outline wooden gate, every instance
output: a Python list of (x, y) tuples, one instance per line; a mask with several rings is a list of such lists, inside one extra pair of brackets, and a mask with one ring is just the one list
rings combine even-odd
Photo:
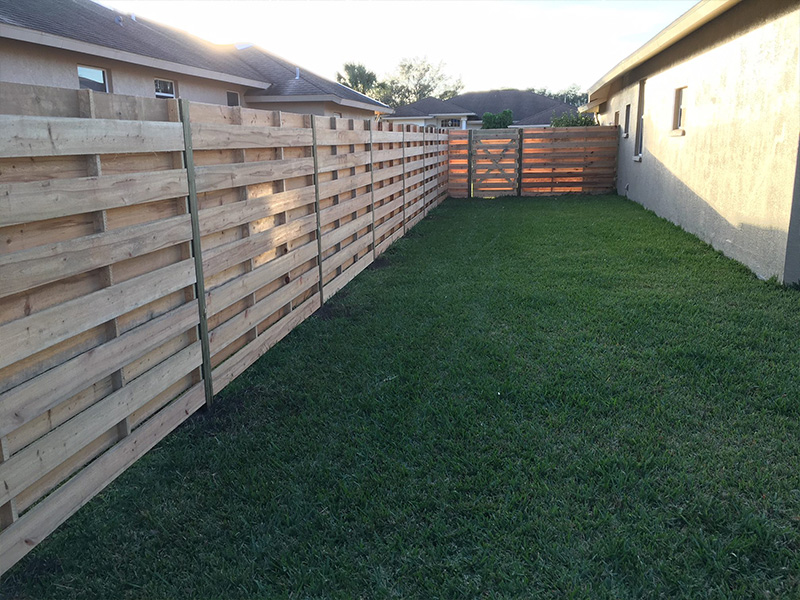
[(453, 197), (546, 196), (573, 193), (593, 194), (614, 192), (616, 181), (618, 128), (610, 126), (564, 128), (514, 128), (495, 130), (452, 130), (449, 134), (449, 194)]
[(481, 198), (501, 196), (513, 196), (518, 194), (519, 158), (519, 129), (502, 129), (500, 130), (475, 130), (471, 132), (470, 165), (470, 171), (472, 175), (472, 196)]

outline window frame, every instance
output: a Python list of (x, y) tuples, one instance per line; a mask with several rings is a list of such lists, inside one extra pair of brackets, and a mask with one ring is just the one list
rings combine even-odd
[(644, 138), (643, 137), (644, 132), (645, 104), (645, 93), (646, 79), (639, 80), (638, 89), (637, 118), (634, 145), (634, 161), (641, 162), (643, 155)]
[[(177, 81), (163, 78), (154, 78), (155, 97), (159, 99), (173, 99), (178, 98), (177, 85)], [(163, 92), (159, 92), (156, 83), (160, 81), (163, 82), (167, 82), (172, 84), (172, 95)]]
[[(76, 64), (76, 72), (78, 76), (79, 89), (90, 89), (94, 91), (105, 93), (110, 93), (111, 89), (110, 80), (110, 71), (107, 69), (99, 67), (82, 64)], [(103, 76), (103, 83), (106, 90), (95, 90), (94, 88), (81, 86), (81, 80), (80, 69), (90, 69), (102, 72)], [(88, 79), (84, 77), (83, 79)]]
[(630, 125), (631, 107), (630, 103), (625, 106), (625, 117), (623, 133), (623, 138), (629, 138)]
[(684, 93), (688, 86), (683, 86), (675, 89), (673, 115), (672, 131), (671, 133), (672, 137), (685, 135), (685, 119), (686, 113), (685, 100), (685, 93)]
[[(226, 93), (227, 106), (232, 107), (237, 106), (241, 106), (241, 96), (238, 91), (227, 90)], [(231, 96), (232, 94), (236, 96), (236, 103), (231, 105)]]

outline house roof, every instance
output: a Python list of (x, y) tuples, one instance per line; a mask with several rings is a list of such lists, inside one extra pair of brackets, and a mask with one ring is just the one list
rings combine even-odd
[(456, 103), (451, 101), (444, 101), (437, 98), (428, 97), (407, 105), (399, 107), (395, 110), (393, 117), (430, 117), (442, 115), (453, 115), (457, 114), (466, 115), (476, 115), (470, 110), (460, 106)]
[(521, 90), (496, 90), (492, 91), (465, 93), (445, 101), (434, 98), (428, 98), (397, 108), (391, 118), (419, 118), (449, 115), (465, 115), (479, 118), (486, 112), (499, 113), (508, 108), (513, 111), (515, 125), (537, 125), (550, 122), (550, 118), (553, 114), (560, 115), (566, 112), (572, 114), (577, 112), (576, 107), (543, 95)]
[[(0, 0), (0, 37), (9, 37), (139, 64), (146, 62), (157, 68), (239, 83), (255, 89), (267, 90), (269, 96), (293, 97), (296, 101), (324, 99), (384, 112), (392, 111), (386, 105), (300, 68), (300, 79), (295, 79), (297, 66), (254, 46), (239, 51), (235, 46), (214, 44), (185, 32), (138, 17), (119, 12), (88, 0)], [(140, 56), (158, 61), (140, 61)], [(64, 38), (75, 43), (62, 44)], [(24, 34), (26, 30), (40, 35)]]
[(596, 82), (589, 89), (589, 104), (580, 107), (581, 111), (591, 110), (606, 100), (611, 82), (668, 48), (739, 3), (742, 0), (701, 0), (644, 45), (619, 63)]
[[(558, 114), (578, 112), (575, 106), (533, 92), (520, 90), (491, 90), (493, 91), (465, 93), (454, 97), (451, 101), (469, 109), (481, 117), (485, 112), (498, 113), (508, 109), (513, 112), (514, 123), (518, 124), (522, 121), (546, 112), (548, 115), (554, 111)], [(545, 122), (550, 123), (549, 115)]]

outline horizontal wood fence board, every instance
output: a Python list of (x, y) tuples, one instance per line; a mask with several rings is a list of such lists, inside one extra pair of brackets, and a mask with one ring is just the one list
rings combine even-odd
[(0, 337), (7, 345), (0, 357), (0, 369), (89, 329), (195, 283), (193, 260), (185, 260), (75, 299), (52, 307), (26, 317), (0, 325)]
[(314, 174), (313, 158), (294, 158), (289, 159), (233, 164), (196, 167), (197, 181), (197, 192), (201, 193), (268, 182)]
[(200, 321), (196, 300), (144, 323), (25, 382), (0, 394), (0, 437), (24, 425), (99, 380), (110, 375), (126, 364), (136, 360), (165, 342), (195, 326)]
[(384, 181), (388, 179), (401, 176), (404, 172), (403, 165), (397, 165), (397, 166), (381, 168), (374, 171), (374, 176), (376, 182)]
[(371, 156), (369, 151), (362, 152), (321, 156), (318, 159), (318, 168), (320, 172), (326, 172), (345, 169), (362, 166), (370, 164)]
[(254, 304), (245, 311), (234, 316), (209, 332), (209, 339), (213, 355), (255, 327), (260, 323), (289, 303), (302, 293), (319, 282), (319, 273), (318, 269), (312, 269)]
[(377, 188), (373, 191), (374, 199), (377, 202), (383, 200), (403, 190), (403, 181), (398, 181), (398, 182), (387, 185), (383, 187)]
[(369, 258), (362, 259), (358, 261), (341, 274), (324, 286), (324, 292), (328, 297), (332, 297), (334, 295), (350, 282), (366, 268), (372, 263), (372, 256), (370, 253)]
[(203, 385), (198, 383), (94, 461), (41, 502), (0, 533), (0, 572), (5, 572), (36, 546), (48, 535), (112, 482), (137, 460), (152, 448), (205, 403)]
[(337, 244), (341, 243), (361, 230), (370, 227), (373, 221), (373, 217), (371, 213), (367, 213), (323, 234), (321, 238), (323, 250), (327, 249)]
[(312, 146), (312, 132), (310, 128), (291, 128), (245, 125), (236, 125), (217, 123), (194, 123), (191, 125), (193, 148), (197, 150), (224, 149), (247, 149), (285, 147), (295, 147)]
[(0, 183), (0, 226), (13, 225), (139, 204), (183, 196), (188, 193), (186, 170), (171, 170), (167, 171), (68, 179), (51, 179), (43, 181)]
[(403, 150), (404, 149), (400, 148), (393, 149), (373, 150), (373, 162), (378, 163), (395, 160), (399, 160), (403, 158)]
[(262, 254), (266, 249), (273, 248), (290, 240), (316, 230), (316, 215), (310, 215), (292, 221), (220, 246), (207, 250), (203, 252), (203, 269), (208, 276), (214, 274)]
[(183, 150), (183, 137), (181, 124), (175, 123), (127, 121), (105, 119), (86, 119), (35, 117), (21, 117), (9, 115), (0, 115), (0, 128), (3, 132), (3, 137), (0, 141), (0, 158), (11, 157), (36, 157), (87, 154), (115, 154), (178, 151)]
[(238, 301), (262, 288), (285, 274), (290, 272), (313, 259), (317, 256), (317, 242), (310, 242), (270, 261), (258, 266), (252, 270), (218, 287), (206, 292), (207, 311), (209, 315), (215, 315)]
[(403, 132), (399, 131), (373, 130), (372, 135), (372, 143), (376, 144), (379, 143), (390, 143), (399, 144), (403, 142)]
[(335, 130), (318, 127), (316, 137), (318, 146), (361, 145), (370, 143), (370, 132), (367, 130), (359, 131), (355, 130), (339, 129)]
[(545, 150), (566, 148), (573, 149), (579, 148), (583, 149), (604, 148), (614, 148), (618, 145), (616, 140), (597, 140), (589, 143), (580, 141), (560, 141), (556, 142), (544, 141), (538, 143), (525, 140), (523, 143), (523, 151), (530, 149), (545, 149)]
[[(401, 199), (397, 199), (397, 200), (379, 207), (375, 207), (374, 217), (376, 222), (386, 217), (392, 213), (401, 209), (402, 207)], [(376, 225), (376, 229), (380, 225), (384, 225), (382, 224)], [(402, 213), (400, 216), (402, 217)]]
[(355, 257), (356, 254), (368, 248), (371, 242), (371, 236), (363, 236), (340, 251), (328, 258), (322, 261), (322, 275), (324, 279), (333, 273), (347, 261)]
[[(373, 200), (371, 192), (367, 192), (341, 203), (320, 210), (320, 224), (324, 227), (351, 214), (371, 206)], [(371, 217), (369, 221), (371, 224)]]
[(328, 198), (355, 189), (372, 184), (372, 173), (366, 172), (342, 179), (319, 183), (319, 192), (320, 198)]
[(270, 327), (258, 336), (255, 341), (244, 347), (214, 369), (212, 373), (212, 380), (214, 384), (214, 392), (218, 393), (229, 383), (241, 374), (268, 350), (306, 319), (321, 306), (318, 292), (293, 310), (288, 315)]
[(169, 247), (191, 239), (191, 226), (189, 214), (109, 231), (67, 241), (36, 247), (16, 253), (0, 256), (0, 298), (117, 262)]
[(0, 504), (4, 504), (18, 493), (84, 447), (99, 435), (121, 421), (155, 395), (165, 390), (177, 380), (200, 365), (201, 360), (200, 343), (196, 342), (113, 393), (93, 405), (14, 455), (8, 460), (0, 464)]
[(296, 209), (313, 203), (315, 199), (314, 186), (308, 186), (302, 188), (260, 196), (252, 196), (246, 200), (238, 202), (234, 205), (225, 204), (200, 210), (200, 232), (203, 236), (278, 214)]

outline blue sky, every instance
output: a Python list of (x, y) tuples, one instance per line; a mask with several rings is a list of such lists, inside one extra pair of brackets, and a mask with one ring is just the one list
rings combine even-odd
[(697, 0), (558, 0), (471, 0), (396, 1), (236, 0), (102, 0), (103, 4), (188, 31), (216, 43), (251, 42), (332, 80), (344, 62), (361, 62), (380, 76), (388, 75), (402, 58), (425, 57), (435, 63), (444, 62), (446, 73), (462, 79), (466, 91), (506, 88), (546, 87), (557, 90), (576, 82), (584, 89), (694, 5)]

